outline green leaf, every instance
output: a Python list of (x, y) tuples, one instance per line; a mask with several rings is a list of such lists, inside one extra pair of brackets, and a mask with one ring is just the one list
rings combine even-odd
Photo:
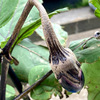
[[(9, 22), (10, 23), (7, 23), (4, 27), (0, 28), (0, 42), (5, 41), (7, 37), (9, 37), (12, 33), (17, 22), (24, 8), (26, 3), (27, 3), (27, 0), (19, 0), (17, 5), (16, 9), (12, 18)], [(34, 6), (31, 11), (28, 16), (28, 17), (25, 22), (23, 28), (25, 27), (26, 28), (25, 26), (27, 26), (31, 24), (31, 23), (35, 23), (33, 22), (39, 18), (39, 12), (38, 11)], [(10, 10), (12, 8), (10, 6), (6, 6), (9, 7)], [(42, 4), (42, 0), (38, 0), (41, 2)], [(30, 28), (29, 26), (28, 31)], [(9, 5), (9, 3), (6, 4)], [(1, 47), (3, 47), (2, 45)]]
[[(47, 100), (51, 98), (52, 94), (56, 94), (55, 95), (59, 94), (60, 95), (59, 91), (60, 93), (62, 90), (61, 86), (60, 85), (56, 79), (55, 78), (53, 73), (52, 75), (51, 75), (38, 86), (32, 91), (31, 92), (31, 97), (36, 100), (42, 100), (40, 99), (45, 100)], [(48, 65), (40, 65), (33, 67), (30, 72), (29, 75), (28, 80), (30, 85), (31, 85), (37, 81), (49, 71), (51, 70), (50, 66)]]
[(16, 8), (18, 1), (19, 0), (0, 0), (0, 27), (4, 26), (5, 24), (9, 22), (9, 21), (12, 17)]
[[(76, 47), (78, 48), (75, 49), (74, 52), (77, 57), (79, 61), (83, 63), (84, 62), (88, 63), (92, 63), (99, 59), (100, 55), (100, 41), (94, 38), (92, 39), (87, 42), (86, 43), (85, 48), (81, 47), (84, 45), (82, 45), (78, 47), (77, 47), (80, 43), (82, 43), (82, 40), (75, 41), (71, 42), (70, 46), (69, 46), (71, 50), (72, 48), (72, 50)], [(86, 39), (84, 40), (83, 41), (88, 40)]]
[[(55, 31), (57, 37), (61, 44), (61, 45), (66, 46), (66, 42), (68, 35), (66, 31), (64, 31), (60, 25), (52, 23), (54, 31)], [(42, 27), (40, 27), (36, 29), (37, 34), (41, 36), (41, 38), (45, 40), (45, 38), (43, 32)]]
[(15, 92), (14, 88), (9, 85), (6, 85), (6, 100), (13, 100), (15, 96)]
[(100, 10), (96, 9), (95, 11), (95, 15), (100, 18)]
[(62, 12), (68, 11), (68, 7), (66, 7), (64, 8), (58, 9), (54, 11), (49, 14), (48, 14), (50, 18), (54, 15), (55, 15)]
[(99, 60), (91, 64), (84, 63), (82, 64), (82, 68), (85, 78), (85, 86), (87, 86), (88, 94), (88, 100), (99, 100), (100, 98), (100, 81), (99, 83), (100, 79), (100, 58)]
[(96, 7), (95, 14), (96, 16), (100, 18), (100, 0), (90, 0), (90, 4), (91, 3)]
[[(27, 49), (22, 47), (18, 45), (16, 45), (12, 53), (12, 57), (13, 56), (19, 61), (19, 65), (17, 66), (16, 66), (13, 64), (12, 66), (15, 72), (21, 81), (27, 82), (28, 80), (28, 76), (29, 72), (34, 66), (42, 64), (44, 65), (45, 64), (47, 65), (48, 64), (48, 60), (49, 54), (48, 49), (40, 46), (38, 46), (34, 44), (33, 44), (28, 40), (23, 40), (21, 43), (21, 45), (27, 47), (28, 49), (27, 51)], [(40, 57), (42, 56), (43, 58)]]

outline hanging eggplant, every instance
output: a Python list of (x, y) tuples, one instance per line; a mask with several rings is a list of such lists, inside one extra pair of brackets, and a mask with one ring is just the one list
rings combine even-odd
[(84, 84), (84, 76), (82, 71), (80, 67), (81, 66), (73, 52), (68, 48), (63, 48), (60, 44), (56, 36), (51, 23), (47, 14), (46, 11), (42, 5), (42, 4), (39, 3), (38, 0), (30, 0), (31, 3), (34, 4), (39, 11), (41, 19), (41, 21), (42, 25), (45, 38), (50, 54), (49, 60), (51, 67), (52, 70), (55, 75), (56, 79), (58, 79), (59, 83), (63, 86), (62, 87), (71, 92), (76, 92), (81, 90)]

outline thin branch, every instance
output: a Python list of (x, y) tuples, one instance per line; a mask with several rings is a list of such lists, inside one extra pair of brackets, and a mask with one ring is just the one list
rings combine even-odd
[(51, 69), (50, 71), (46, 73), (43, 77), (32, 85), (20, 94), (13, 100), (19, 100), (27, 94), (37, 86), (41, 83), (53, 73)]
[(2, 56), (1, 67), (1, 78), (0, 91), (0, 100), (5, 100), (5, 97), (6, 85), (7, 76), (9, 67), (9, 63), (5, 56)]
[(29, 49), (29, 48), (26, 47), (20, 44), (17, 44), (20, 46), (25, 49), (26, 49), (30, 52), (34, 53), (35, 54), (41, 58), (48, 62), (49, 61), (34, 51)]
[(19, 79), (15, 73), (10, 65), (9, 64), (9, 68), (8, 73), (12, 81), (17, 89), (19, 93), (22, 93), (22, 85)]
[(95, 38), (93, 36), (87, 39), (88, 40), (83, 41), (73, 49), (71, 50), (74, 51), (75, 50), (82, 45), (83, 45), (83, 49), (84, 48), (87, 42), (93, 38)]
[(34, 5), (30, 4), (29, 0), (28, 1), (19, 19), (16, 25), (12, 35), (11, 36), (5, 47), (3, 49), (3, 53), (9, 53), (11, 48), (15, 41), (21, 29), (21, 28), (23, 25), (29, 13), (33, 6)]

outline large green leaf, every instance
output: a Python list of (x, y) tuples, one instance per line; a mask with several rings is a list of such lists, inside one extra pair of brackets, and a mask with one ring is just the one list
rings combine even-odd
[[(26, 3), (27, 3), (27, 0), (19, 0), (18, 4), (15, 11), (13, 16), (11, 20), (10, 19), (9, 23), (7, 23), (4, 27), (0, 28), (0, 42), (5, 41), (7, 37), (11, 35), (18, 20), (24, 8)], [(23, 27), (27, 25), (27, 26), (31, 24), (33, 22), (39, 18), (39, 14), (38, 10), (34, 7), (33, 7), (29, 15), (28, 16), (28, 17), (25, 22)], [(11, 8), (9, 5), (8, 8), (9, 7), (10, 10)], [(42, 2), (42, 0), (38, 0), (41, 2)], [(10, 4), (7, 3), (7, 5), (8, 5)], [(8, 12), (9, 14), (9, 11)]]
[(88, 63), (92, 63), (96, 61), (96, 59), (97, 61), (99, 57), (100, 59), (100, 41), (94, 38), (92, 39), (87, 42), (86, 43), (85, 48), (81, 47), (84, 45), (79, 45), (81, 46), (77, 47), (80, 43), (83, 43), (81, 42), (86, 40), (88, 39), (83, 40), (79, 40), (71, 42), (70, 46), (69, 46), (71, 50), (72, 48), (72, 51), (75, 47), (76, 49), (75, 48), (74, 52), (76, 55), (79, 61), (83, 63), (84, 62)]
[[(67, 32), (63, 30), (61, 26), (57, 24), (54, 24), (52, 23), (54, 31), (55, 31), (56, 35), (57, 36), (59, 41), (60, 41), (61, 45), (66, 46), (66, 41), (68, 36)], [(42, 27), (40, 27), (36, 29), (37, 34), (39, 34), (43, 40), (44, 39), (45, 39), (43, 32)]]
[(9, 85), (6, 85), (6, 100), (13, 100), (15, 96), (15, 92), (14, 88)]
[(4, 26), (5, 24), (9, 22), (9, 21), (12, 17), (18, 2), (18, 0), (0, 0), (0, 27)]
[[(16, 45), (12, 53), (13, 56), (19, 61), (19, 65), (17, 66), (16, 66), (13, 64), (12, 66), (15, 72), (21, 81), (27, 82), (28, 80), (28, 76), (29, 72), (34, 66), (42, 64), (44, 65), (45, 63), (47, 66), (48, 62), (48, 61), (49, 54), (48, 49), (43, 47), (32, 44), (29, 40), (24, 40), (21, 42), (21, 46), (22, 45), (28, 48), (28, 50), (18, 45)], [(40, 57), (42, 56), (43, 58)], [(46, 58), (47, 60), (45, 60)]]
[(87, 86), (88, 94), (88, 100), (99, 100), (100, 98), (100, 58), (99, 60), (91, 64), (83, 63), (82, 65), (82, 69), (84, 73), (85, 77), (85, 86)]
[[(45, 100), (47, 100), (51, 98), (52, 94), (57, 95), (57, 94), (62, 95), (60, 93), (62, 90), (61, 86), (55, 78), (53, 73), (52, 75), (51, 75), (38, 86), (32, 91), (31, 92), (31, 97), (36, 100), (42, 100), (40, 99)], [(29, 75), (28, 79), (29, 81), (30, 86), (31, 85), (37, 81), (49, 71), (50, 71), (51, 67), (50, 69), (50, 66), (46, 65), (39, 65), (34, 67), (33, 67), (30, 72)]]
[(100, 0), (90, 0), (90, 4), (91, 3), (96, 7), (95, 14), (96, 16), (100, 18)]

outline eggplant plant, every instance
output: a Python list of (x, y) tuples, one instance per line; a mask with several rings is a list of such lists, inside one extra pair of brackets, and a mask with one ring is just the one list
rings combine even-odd
[[(66, 40), (67, 40), (67, 32), (64, 31), (59, 25), (53, 24), (50, 22), (49, 18), (58, 13), (68, 10), (67, 8), (61, 9), (59, 9), (47, 15), (45, 8), (41, 5), (42, 1), (43, 0), (39, 0), (41, 3), (38, 2), (38, 0), (13, 0), (15, 1), (9, 0), (1, 0), (0, 3), (0, 16), (0, 45), (1, 73), (0, 96), (0, 100), (19, 100), (22, 98), (26, 100), (30, 100), (30, 98), (27, 94), (30, 92), (31, 99), (32, 98), (36, 100), (41, 100), (41, 97), (43, 100), (47, 100), (51, 98), (52, 94), (57, 95), (61, 98), (63, 98), (62, 89), (63, 86), (66, 96), (68, 97), (69, 92), (76, 92), (80, 91), (83, 87), (88, 89), (88, 100), (98, 100), (99, 96), (99, 72), (100, 74), (99, 69), (100, 61), (99, 59), (100, 53), (99, 54), (100, 44), (99, 38), (100, 32), (98, 32), (93, 36), (86, 39), (76, 41), (72, 41), (69, 47), (70, 48), (64, 48)], [(34, 44), (31, 40), (27, 39), (27, 37), (31, 36), (36, 29), (37, 34), (41, 36), (42, 39), (45, 39), (47, 46), (47, 47), (42, 46)], [(15, 86), (19, 92), (19, 96), (16, 96), (14, 88), (8, 85), (6, 85), (7, 75), (8, 73), (15, 85)], [(100, 1), (98, 0), (90, 0), (91, 4), (92, 2), (96, 8), (95, 14), (99, 17), (100, 7), (97, 6), (100, 5)], [(31, 85), (31, 86), (24, 91), (23, 91), (21, 82), (25, 82)], [(43, 33), (42, 30), (41, 32), (39, 27), (42, 23)], [(35, 4), (36, 8), (32, 6), (34, 6)], [(44, 37), (43, 35), (44, 32)], [(48, 60), (49, 57), (49, 62)]]

